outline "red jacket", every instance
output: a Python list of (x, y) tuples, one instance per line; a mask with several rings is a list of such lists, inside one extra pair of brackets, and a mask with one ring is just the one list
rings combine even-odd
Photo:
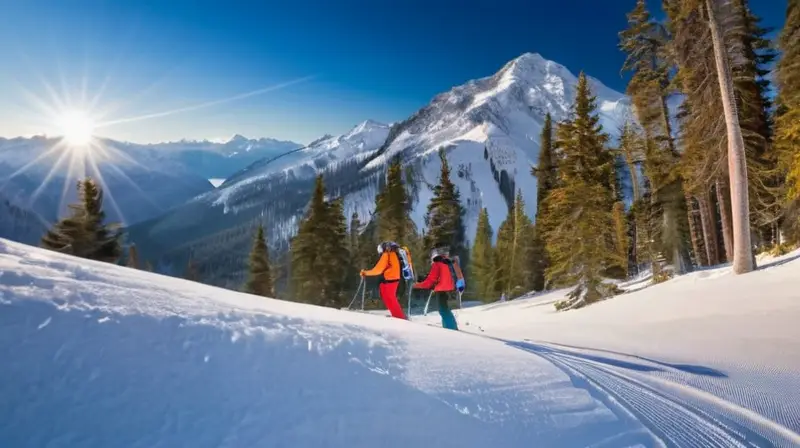
[(426, 279), (422, 282), (414, 284), (414, 288), (419, 289), (433, 289), (437, 292), (449, 292), (455, 290), (455, 282), (451, 273), (449, 265), (442, 261), (437, 260), (433, 263), (430, 271)]

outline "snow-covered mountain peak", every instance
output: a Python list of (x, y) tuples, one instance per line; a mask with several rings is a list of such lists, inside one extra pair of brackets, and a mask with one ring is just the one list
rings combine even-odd
[[(396, 125), (378, 155), (369, 162), (365, 169), (376, 169), (399, 153), (407, 162), (423, 159), (425, 183), (435, 184), (438, 176), (438, 162), (432, 153), (441, 148), (448, 148), (448, 160), (459, 172), (458, 186), (469, 209), (467, 234), (472, 235), (480, 208), (488, 207), (492, 226), (495, 230), (506, 216), (508, 203), (513, 200), (514, 192), (522, 188), (528, 213), (533, 217), (536, 207), (536, 181), (530, 174), (530, 167), (538, 160), (539, 138), (546, 113), (550, 113), (556, 122), (567, 118), (575, 99), (578, 77), (563, 65), (548, 60), (536, 53), (526, 53), (503, 65), (496, 74), (471, 81), (438, 95), (426, 106), (404, 121)], [(598, 114), (605, 130), (615, 138), (621, 125), (632, 117), (630, 103), (626, 96), (607, 87), (594, 78), (588, 77), (592, 92), (597, 98)], [(414, 218), (422, 226), (422, 214)]]
[(386, 124), (375, 121), (376, 120), (367, 119), (356, 126), (347, 134), (347, 138), (351, 138), (356, 136), (356, 135), (376, 132), (380, 133), (390, 128), (390, 126)]
[(242, 143), (250, 141), (251, 140), (247, 138), (240, 134), (236, 134), (230, 138), (227, 143)]

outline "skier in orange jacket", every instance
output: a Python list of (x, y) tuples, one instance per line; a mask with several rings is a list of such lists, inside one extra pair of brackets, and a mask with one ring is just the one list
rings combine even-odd
[(379, 260), (373, 268), (369, 270), (362, 270), (360, 273), (362, 277), (373, 276), (381, 276), (383, 277), (379, 286), (379, 294), (381, 298), (393, 317), (400, 319), (407, 319), (397, 298), (397, 292), (401, 275), (401, 267), (399, 258), (396, 251), (387, 249), (383, 243), (378, 245), (377, 251), (380, 256)]

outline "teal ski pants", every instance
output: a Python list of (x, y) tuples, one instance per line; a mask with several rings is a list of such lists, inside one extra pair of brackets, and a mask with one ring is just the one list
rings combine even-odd
[(443, 328), (454, 330), (458, 330), (457, 322), (453, 313), (448, 304), (448, 300), (452, 297), (453, 292), (435, 292), (434, 294), (438, 303), (438, 308), (442, 321)]

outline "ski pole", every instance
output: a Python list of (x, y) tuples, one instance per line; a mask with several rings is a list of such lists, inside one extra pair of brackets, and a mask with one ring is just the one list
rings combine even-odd
[(411, 313), (411, 302), (413, 289), (413, 285), (412, 282), (408, 281), (407, 284), (408, 290), (409, 288), (408, 295), (408, 305), (407, 316), (410, 321)]
[[(361, 307), (361, 311), (364, 311), (365, 299), (365, 294), (366, 288), (365, 283), (363, 288), (362, 288)], [(362, 276), (362, 283), (364, 283), (364, 280)]]
[(347, 308), (348, 310), (352, 309), (352, 306), (358, 296), (359, 289), (360, 290), (364, 284), (364, 278), (362, 277), (358, 287), (355, 293), (353, 298)]
[(424, 309), (423, 315), (425, 315), (426, 316), (428, 311), (430, 302), (434, 293), (434, 290), (431, 290)]

